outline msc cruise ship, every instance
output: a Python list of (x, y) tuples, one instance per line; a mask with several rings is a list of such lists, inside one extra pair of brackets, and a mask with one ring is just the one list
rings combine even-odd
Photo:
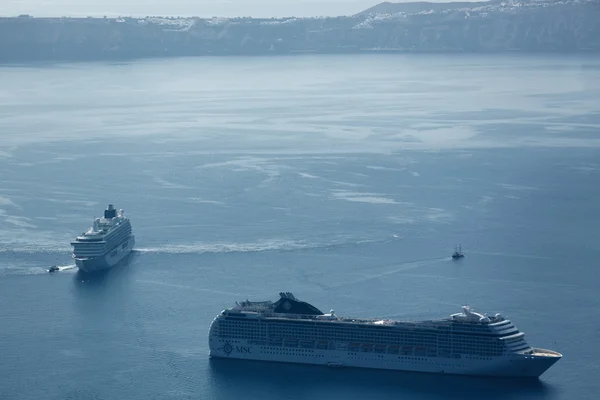
[(134, 246), (135, 240), (129, 219), (123, 215), (123, 210), (116, 211), (113, 205), (109, 204), (107, 209), (104, 212), (104, 217), (95, 219), (92, 226), (85, 232), (76, 238), (71, 244), (74, 247), (73, 254), (77, 267), (84, 272), (92, 272), (112, 267), (117, 264), (122, 260), (130, 253)]
[(498, 314), (491, 316), (478, 314), (465, 305), (460, 312), (443, 319), (406, 322), (384, 319), (362, 319), (336, 316), (333, 310), (326, 314), (310, 304), (299, 300), (289, 293), (280, 293), (280, 299), (275, 302), (267, 301), (255, 302), (245, 301), (223, 311), (212, 321), (209, 333), (210, 357), (217, 357), (328, 365), (334, 367), (361, 367), (452, 374), (517, 377), (538, 377), (562, 357), (558, 352), (530, 347), (521, 332), (507, 319)]

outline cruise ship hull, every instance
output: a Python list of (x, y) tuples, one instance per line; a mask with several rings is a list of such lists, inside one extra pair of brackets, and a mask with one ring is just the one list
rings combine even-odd
[(126, 258), (131, 252), (135, 244), (135, 238), (132, 234), (126, 242), (120, 244), (105, 255), (97, 257), (74, 257), (75, 263), (79, 270), (88, 273), (104, 270), (114, 267)]
[(245, 340), (228, 340), (211, 337), (209, 339), (211, 357), (294, 363), (312, 364), (336, 367), (352, 367), (449, 374), (502, 377), (522, 377), (537, 378), (561, 358), (560, 354), (549, 350), (535, 349), (534, 355), (515, 354), (493, 357), (480, 357), (463, 355), (460, 359), (454, 358), (398, 355), (369, 352), (351, 352), (347, 350), (336, 350), (334, 345), (329, 345), (330, 349), (325, 350), (313, 348), (298, 348), (252, 344)]

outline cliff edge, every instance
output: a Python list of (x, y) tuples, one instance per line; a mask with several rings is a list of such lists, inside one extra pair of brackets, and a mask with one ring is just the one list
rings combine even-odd
[(0, 63), (17, 63), (39, 61), (70, 61), (128, 59), (150, 57), (216, 55), (259, 55), (304, 53), (411, 52), (600, 52), (600, 2), (596, 0), (548, 0), (523, 2), (435, 3), (420, 2), (399, 4), (383, 3), (354, 16), (330, 18), (280, 18), (276, 19), (222, 18), (205, 19), (197, 18), (35, 18), (27, 16), (0, 19)]

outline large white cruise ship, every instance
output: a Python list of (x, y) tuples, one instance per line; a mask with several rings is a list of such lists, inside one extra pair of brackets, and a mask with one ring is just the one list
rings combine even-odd
[(500, 315), (490, 316), (478, 314), (465, 305), (460, 312), (443, 319), (406, 322), (383, 319), (361, 319), (336, 316), (333, 310), (326, 315), (310, 304), (299, 300), (289, 293), (280, 293), (280, 299), (275, 302), (268, 301), (256, 302), (245, 301), (221, 312), (212, 322), (209, 333), (210, 357), (216, 357), (327, 365), (334, 367), (360, 367), (452, 374), (515, 377), (538, 377), (563, 356), (555, 351), (529, 347), (523, 335), (511, 322)]
[(129, 219), (123, 215), (123, 210), (116, 211), (113, 205), (109, 204), (107, 209), (104, 212), (104, 217), (95, 219), (92, 226), (85, 232), (76, 238), (71, 244), (74, 247), (73, 254), (77, 267), (84, 272), (92, 272), (109, 268), (117, 264), (122, 260), (130, 253), (134, 246), (135, 240)]

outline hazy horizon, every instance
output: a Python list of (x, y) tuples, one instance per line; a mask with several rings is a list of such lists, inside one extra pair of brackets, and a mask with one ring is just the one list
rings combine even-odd
[[(160, 0), (151, 0), (123, 3), (117, 0), (55, 0), (51, 1), (43, 0), (3, 0), (4, 5), (0, 9), (0, 16), (14, 16), (22, 14), (27, 14), (39, 17), (55, 17), (66, 16), (71, 17), (100, 16), (159, 16), (240, 17), (271, 17), (294, 16), (302, 17), (321, 16), (352, 15), (382, 2), (375, 0), (299, 0), (292, 2), (281, 2), (273, 0), (222, 0), (218, 1), (196, 0), (172, 0), (168, 2)], [(450, 1), (430, 0), (437, 3)], [(396, 2), (410, 2), (408, 1), (392, 1)]]

